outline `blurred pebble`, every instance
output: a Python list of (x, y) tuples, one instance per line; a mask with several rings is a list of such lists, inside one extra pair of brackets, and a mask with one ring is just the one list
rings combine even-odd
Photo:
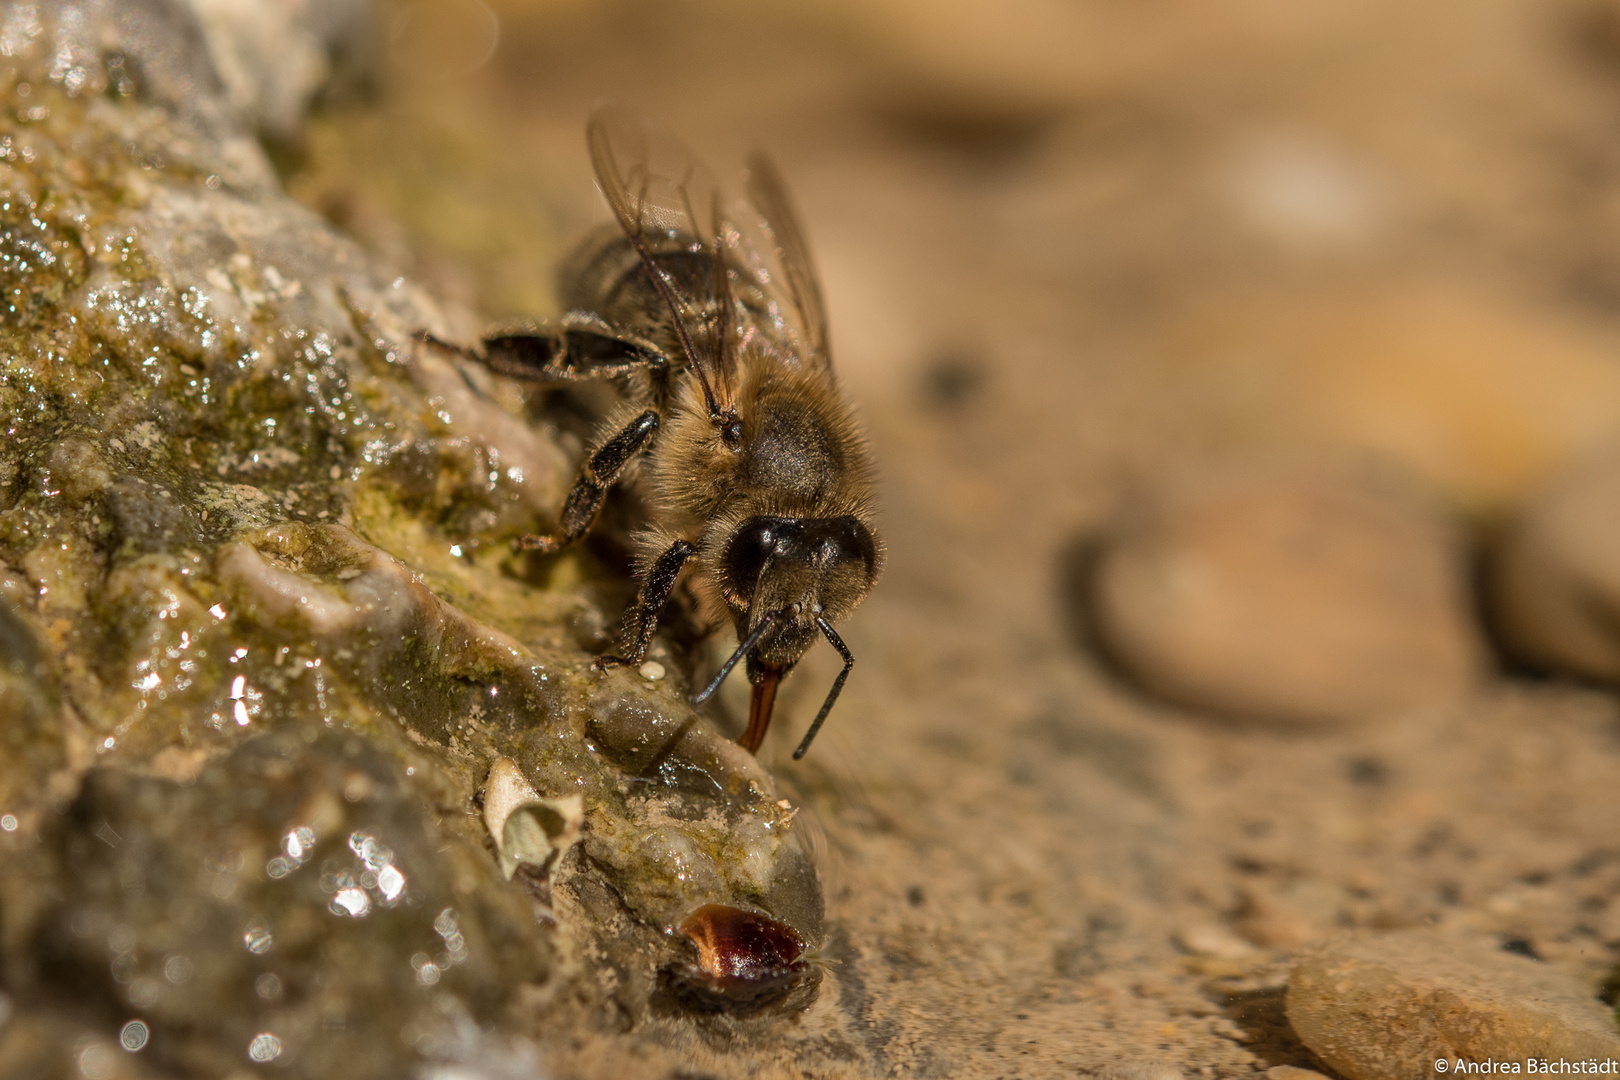
[(1612, 1016), (1580, 982), (1548, 965), (1513, 954), (1423, 930), (1335, 940), (1307, 953), (1290, 975), (1285, 1012), (1296, 1034), (1324, 1063), (1351, 1080), (1376, 1080), (1433, 1075), (1437, 1059), (1524, 1063), (1528, 1059), (1580, 1061), (1620, 1058), (1620, 1038)]
[(1117, 1064), (1101, 1073), (1102, 1080), (1184, 1080), (1184, 1075), (1181, 1070), (1169, 1064), (1160, 1062)]
[(1176, 934), (1176, 942), (1188, 952), (1194, 955), (1219, 959), (1240, 959), (1251, 956), (1257, 951), (1255, 946), (1224, 926), (1212, 923), (1190, 925)]
[(1247, 139), (1233, 149), (1225, 166), (1223, 190), (1233, 210), (1248, 226), (1269, 238), (1300, 249), (1333, 249), (1357, 246), (1371, 240), (1385, 222), (1388, 198), (1375, 177), (1360, 163), (1326, 141), (1304, 132), (1272, 132)]
[(1267, 1080), (1329, 1080), (1324, 1074), (1313, 1070), (1287, 1065), (1281, 1065), (1268, 1068), (1265, 1073)]
[(1444, 704), (1464, 696), (1478, 678), (1484, 651), (1469, 617), (1459, 553), (1448, 530), (1419, 507), (1352, 473), (1323, 467), (1271, 466), (1205, 471), (1162, 486), (1125, 514), (1099, 554), (1090, 583), (1098, 642), (1127, 673), (1172, 701), (1222, 712), (1291, 721), (1348, 719)]
[(1522, 658), (1554, 670), (1609, 680), (1620, 680), (1620, 505), (1620, 457), (1608, 457), (1569, 474), (1532, 498), (1509, 528), (1492, 561), (1489, 584), (1496, 628), (1505, 645)]
[(1236, 922), (1236, 929), (1247, 939), (1267, 948), (1291, 950), (1328, 935), (1339, 922), (1344, 896), (1338, 887), (1328, 882), (1304, 878), (1277, 889), (1254, 887), (1244, 889), (1242, 906)]

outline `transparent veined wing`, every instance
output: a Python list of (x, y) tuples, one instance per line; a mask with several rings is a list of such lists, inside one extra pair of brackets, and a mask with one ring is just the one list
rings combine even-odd
[(773, 290), (792, 306), (806, 359), (811, 362), (831, 366), (826, 311), (818, 279), (801, 226), (778, 170), (763, 153), (757, 152), (749, 158), (748, 196), (766, 228), (774, 245), (780, 288)]
[[(669, 311), (672, 328), (701, 387), (712, 417), (735, 414), (735, 306), (727, 254), (734, 230), (727, 225), (722, 191), (710, 172), (678, 140), (613, 106), (598, 106), (587, 127), (587, 143), (596, 179), (617, 221)], [(681, 258), (706, 253), (709, 258)]]

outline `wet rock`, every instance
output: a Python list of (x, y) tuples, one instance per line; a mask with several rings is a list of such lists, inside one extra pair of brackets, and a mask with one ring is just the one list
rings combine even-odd
[[(510, 549), (512, 537), (544, 527), (569, 485), (574, 464), (506, 386), (413, 343), (412, 331), (468, 325), (281, 194), (253, 131), (280, 126), (315, 91), (301, 59), (276, 44), (301, 33), (329, 56), (354, 5), (134, 2), (0, 7), (0, 664), (0, 986), (30, 1010), (15, 1031), (76, 1031), (99, 1047), (137, 1016), (150, 1036), (129, 1070), (224, 1076), (271, 1061), (297, 1075), (407, 1075), (421, 1061), (523, 1060), (515, 1033), (566, 1029), (611, 996), (621, 1017), (645, 1010), (656, 971), (683, 956), (675, 928), (709, 903), (760, 909), (812, 945), (823, 936), (821, 890), (792, 812), (765, 771), (692, 711), (676, 689), (687, 680), (596, 674), (570, 627), (610, 621), (580, 585), (592, 571), (565, 559), (546, 580)], [(500, 758), (569, 815), (546, 838), (550, 906), (505, 878), (475, 814), (475, 796)], [(1, 1029), (0, 1061), (35, 1044)]]
[(1492, 559), (1489, 581), (1495, 627), (1505, 644), (1522, 658), (1550, 669), (1609, 681), (1620, 680), (1620, 558), (1616, 554), (1620, 536), (1620, 459), (1609, 455), (1566, 475), (1529, 500), (1506, 531)]
[(1325, 467), (1260, 466), (1200, 472), (1164, 486), (1134, 505), (1104, 542), (1091, 584), (1093, 621), (1099, 642), (1120, 667), (1150, 690), (1184, 704), (1232, 714), (1301, 722), (1353, 718), (1444, 704), (1467, 693), (1481, 670), (1482, 650), (1469, 618), (1457, 545), (1442, 525), (1408, 502), (1359, 476)]
[(6, 595), (5, 585), (13, 585), (12, 592), (21, 592), (15, 579), (0, 578), (0, 718), (0, 807), (0, 812), (20, 817), (22, 825), (32, 829), (45, 805), (59, 801), (70, 792), (74, 782), (65, 770), (69, 749), (60, 696), (40, 641)]
[(363, 0), (325, 0), (318, 4), (289, 5), (260, 3), (255, 0), (189, 0), (201, 23), (211, 60), (224, 85), (231, 105), (270, 137), (283, 141), (296, 138), (309, 105), (335, 76), (350, 84), (364, 81), (372, 50), (371, 5)]
[(311, 731), (305, 736), (266, 736), (249, 741), (187, 786), (101, 769), (91, 772), (69, 813), (48, 830), (61, 898), (36, 931), (30, 1002), (69, 1001), (110, 1040), (133, 1015), (149, 1028), (143, 1059), (181, 1074), (225, 1073), (247, 1060), (264, 1060), (273, 1037), (277, 1065), (298, 1076), (394, 1077), (423, 1061), (442, 1060), (458, 1015), (486, 1025), (519, 986), (545, 980), (551, 955), (521, 895), (502, 887), (485, 860), (440, 857), (441, 837), (401, 782), (401, 770), (359, 739)]
[(145, 1046), (145, 1024), (131, 1020), (110, 1035), (45, 1013), (29, 1011), (13, 1016), (8, 1014), (0, 1028), (0, 1075), (35, 1080), (77, 1080), (94, 1076), (107, 1080), (160, 1080), (159, 1074), (152, 1070), (140, 1052)]
[(1307, 953), (1292, 971), (1287, 992), (1287, 1018), (1302, 1041), (1328, 1065), (1352, 1080), (1432, 1075), (1436, 1059), (1525, 1063), (1530, 1059), (1576, 1060), (1620, 1058), (1620, 1036), (1612, 1014), (1580, 983), (1545, 964), (1496, 949), (1424, 930), (1334, 940)]

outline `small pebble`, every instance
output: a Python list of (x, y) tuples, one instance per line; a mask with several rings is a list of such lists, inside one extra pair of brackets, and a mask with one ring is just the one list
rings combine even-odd
[(642, 677), (650, 681), (660, 681), (666, 676), (666, 670), (662, 663), (650, 660), (643, 663), (638, 670)]
[(1101, 1074), (1103, 1080), (1185, 1080), (1184, 1072), (1172, 1065), (1160, 1062), (1136, 1062), (1114, 1065)]
[(1283, 950), (1291, 950), (1328, 935), (1339, 925), (1345, 902), (1343, 890), (1327, 882), (1304, 878), (1278, 889), (1255, 887), (1244, 890), (1242, 908), (1235, 922), (1235, 929), (1247, 939), (1267, 948)]
[(1482, 944), (1425, 930), (1340, 938), (1307, 951), (1291, 973), (1286, 999), (1286, 1016), (1299, 1038), (1327, 1065), (1350, 1080), (1388, 1080), (1433, 1075), (1436, 1060), (1518, 1062), (1521, 1074), (1527, 1060), (1573, 1061), (1620, 1059), (1620, 1036), (1611, 1013), (1577, 980), (1552, 966)]
[(1193, 955), (1218, 959), (1234, 960), (1252, 956), (1258, 951), (1255, 946), (1224, 926), (1212, 923), (1190, 925), (1176, 935), (1176, 940), (1185, 950)]
[(1544, 668), (1610, 681), (1620, 680), (1620, 626), (1611, 613), (1620, 610), (1620, 456), (1597, 460), (1562, 478), (1531, 499), (1505, 533), (1490, 563), (1489, 586), (1492, 613), (1499, 636), (1511, 652)]
[(1269, 465), (1199, 471), (1150, 493), (1125, 514), (1101, 550), (1090, 586), (1093, 624), (1100, 644), (1125, 672), (1165, 699), (1226, 714), (1298, 722), (1352, 719), (1446, 704), (1466, 695), (1481, 674), (1485, 650), (1471, 619), (1461, 554), (1447, 528), (1418, 506), (1351, 471), (1319, 466)]
[(1324, 1074), (1314, 1070), (1287, 1065), (1279, 1065), (1267, 1069), (1265, 1073), (1267, 1080), (1329, 1080)]

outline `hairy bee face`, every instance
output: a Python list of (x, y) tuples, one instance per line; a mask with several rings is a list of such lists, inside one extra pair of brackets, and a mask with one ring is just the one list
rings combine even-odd
[(877, 546), (871, 531), (855, 517), (803, 518), (760, 516), (746, 520), (735, 532), (723, 556), (721, 572), (727, 597), (732, 600), (740, 637), (744, 636), (769, 613), (779, 613), (780, 627), (766, 636), (749, 659), (750, 671), (760, 666), (785, 670), (795, 664), (818, 635), (817, 617), (836, 623), (856, 607), (870, 589), (877, 572)]

